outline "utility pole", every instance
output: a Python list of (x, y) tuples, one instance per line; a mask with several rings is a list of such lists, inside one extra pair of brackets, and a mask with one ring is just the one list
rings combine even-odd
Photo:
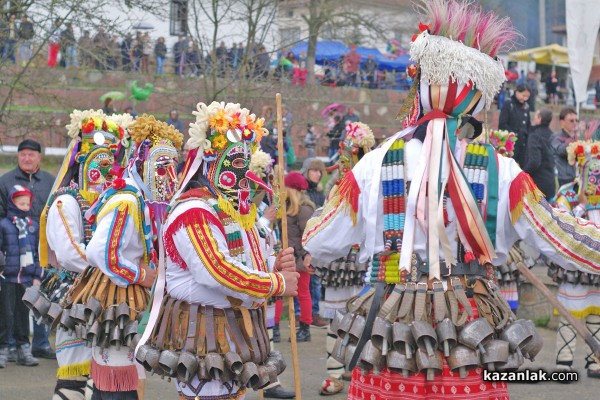
[(546, 44), (546, 1), (544, 0), (539, 0), (539, 26), (540, 32), (539, 30), (540, 40), (540, 46), (545, 46)]

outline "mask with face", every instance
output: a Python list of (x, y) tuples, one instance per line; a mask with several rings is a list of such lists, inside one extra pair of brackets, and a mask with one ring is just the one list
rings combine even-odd
[(184, 184), (195, 174), (199, 171), (206, 179), (212, 190), (217, 194), (219, 207), (238, 222), (245, 228), (253, 226), (256, 219), (256, 207), (251, 201), (257, 187), (260, 186), (270, 191), (268, 187), (250, 168), (252, 155), (257, 151), (259, 143), (263, 135), (268, 134), (267, 130), (263, 128), (264, 120), (255, 116), (238, 104), (214, 102), (208, 106), (203, 103), (199, 103), (195, 112), (197, 122), (190, 124), (190, 139), (187, 146), (192, 150), (189, 157), (195, 157), (191, 168), (184, 179)]
[(182, 145), (183, 135), (171, 125), (161, 121), (156, 120), (154, 116), (144, 114), (143, 116), (137, 118), (130, 128), (133, 146), (126, 174), (134, 180), (143, 193), (147, 204), (152, 208), (157, 219), (162, 221), (168, 204), (179, 187), (179, 182), (176, 171), (177, 166), (178, 152)]
[(128, 127), (133, 119), (129, 115), (115, 116), (107, 116), (100, 110), (90, 110), (80, 111), (76, 110), (71, 115), (71, 123), (67, 125), (68, 133), (73, 139), (57, 180), (61, 182), (61, 186), (68, 184), (67, 180), (74, 180), (78, 185), (81, 194), (91, 202), (104, 190), (110, 185), (112, 177), (110, 171), (116, 166), (124, 164), (124, 155), (129, 144)]

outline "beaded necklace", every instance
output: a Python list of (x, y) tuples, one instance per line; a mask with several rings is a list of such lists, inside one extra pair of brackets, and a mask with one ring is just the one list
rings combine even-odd
[[(468, 143), (463, 167), (463, 171), (470, 185), (477, 203), (482, 214), (486, 211), (483, 202), (486, 195), (486, 187), (488, 180), (488, 174), (487, 170), (489, 153), (487, 148), (484, 145), (476, 143)], [(459, 240), (457, 234), (457, 262), (469, 262), (475, 259), (474, 255), (466, 250), (462, 242)]]
[(381, 281), (388, 283), (399, 283), (401, 278), (398, 268), (399, 254), (402, 244), (402, 237), (404, 229), (406, 209), (405, 205), (406, 181), (404, 163), (404, 139), (398, 139), (392, 145), (384, 157), (382, 165), (383, 209), (384, 219), (384, 252), (374, 255), (371, 265), (367, 274), (367, 279), (372, 282)]
[[(380, 282), (395, 283), (406, 281), (409, 274), (405, 271), (400, 272), (398, 267), (406, 214), (406, 198), (410, 182), (406, 181), (404, 155), (405, 143), (404, 139), (398, 139), (390, 148), (384, 157), (381, 172), (382, 176), (384, 231), (384, 251), (374, 255), (367, 272), (366, 281), (372, 283)], [(485, 212), (484, 200), (487, 194), (488, 174), (488, 149), (483, 145), (476, 143), (469, 143), (467, 147), (463, 171), (472, 189), (481, 212)], [(457, 262), (468, 262), (472, 260), (468, 253), (465, 258), (465, 249), (457, 236)], [(447, 192), (443, 200), (443, 210), (446, 219)], [(411, 276), (416, 276), (416, 271), (411, 271)]]

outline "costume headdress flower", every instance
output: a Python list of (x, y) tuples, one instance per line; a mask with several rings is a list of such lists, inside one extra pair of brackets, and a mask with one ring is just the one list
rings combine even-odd
[(515, 143), (517, 141), (517, 137), (514, 132), (510, 132), (506, 130), (490, 130), (488, 134), (488, 142), (495, 148), (498, 153), (503, 155), (507, 157), (512, 157), (513, 155)]
[(88, 193), (95, 186), (94, 192), (101, 192), (106, 177), (115, 163), (122, 165), (125, 161), (126, 148), (129, 147), (129, 133), (128, 129), (132, 120), (130, 114), (106, 116), (101, 110), (74, 110), (70, 116), (70, 122), (66, 127), (68, 136), (72, 139), (62, 166), (57, 177), (53, 191), (59, 187), (69, 183), (65, 181), (71, 179), (75, 171), (74, 166), (78, 164), (78, 184), (83, 193)]
[(256, 218), (256, 208), (251, 202), (252, 191), (251, 182), (270, 190), (253, 169), (267, 169), (262, 167), (266, 158), (260, 156), (252, 163), (253, 154), (257, 152), (261, 138), (269, 133), (264, 126), (264, 119), (257, 117), (248, 110), (235, 103), (214, 102), (209, 105), (198, 103), (197, 108), (193, 113), (197, 119), (190, 126), (190, 138), (187, 143), (190, 151), (184, 170), (183, 187), (199, 171), (207, 179), (210, 186), (218, 195), (219, 207), (246, 228), (253, 226)]
[(574, 141), (567, 146), (567, 150), (568, 160), (569, 164), (576, 166), (580, 168), (587, 162), (593, 159), (600, 159), (600, 142), (596, 141)]
[(586, 197), (587, 204), (586, 208), (591, 209), (597, 209), (600, 204), (600, 142), (596, 141), (576, 141), (568, 145), (567, 152), (569, 164), (576, 166), (577, 170), (577, 178), (580, 185), (580, 192), (582, 189)]
[(338, 161), (334, 166), (327, 168), (327, 171), (339, 170), (339, 175), (340, 179), (343, 178), (344, 174), (352, 169), (360, 159), (365, 154), (371, 150), (375, 144), (375, 138), (373, 133), (369, 126), (361, 122), (353, 122), (346, 125), (346, 134), (343, 141), (340, 144), (339, 157)]

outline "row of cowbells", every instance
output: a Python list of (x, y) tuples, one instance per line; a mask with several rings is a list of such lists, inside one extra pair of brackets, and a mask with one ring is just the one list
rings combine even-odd
[(326, 287), (335, 287), (360, 286), (364, 285), (366, 271), (368, 267), (368, 263), (362, 263), (356, 262), (356, 255), (338, 259), (326, 265), (316, 267), (316, 274), (320, 277), (322, 285)]
[(39, 286), (31, 286), (26, 289), (22, 300), (27, 307), (33, 312), (34, 318), (38, 324), (46, 324), (54, 327), (60, 319), (63, 310), (59, 303), (51, 301), (46, 294), (41, 291)]
[(600, 275), (596, 274), (592, 274), (581, 271), (568, 271), (553, 263), (548, 264), (548, 275), (552, 280), (558, 284), (564, 283), (579, 284), (591, 286), (596, 286), (600, 287)]
[(136, 359), (148, 372), (160, 374), (162, 378), (167, 377), (169, 381), (175, 376), (182, 384), (190, 384), (195, 376), (202, 380), (217, 380), (225, 383), (233, 380), (241, 387), (246, 387), (258, 390), (278, 381), (278, 377), (286, 368), (285, 360), (279, 351), (272, 351), (262, 365), (257, 364), (251, 361), (244, 362), (239, 354), (231, 351), (225, 354), (213, 352), (201, 356), (185, 351), (166, 350), (162, 351), (146, 344), (139, 348), (136, 354)]
[[(443, 370), (443, 357), (445, 357), (451, 370), (459, 373), (464, 378), (468, 370), (481, 367), (491, 370), (509, 371), (516, 370), (524, 361), (524, 357), (533, 360), (542, 348), (543, 341), (531, 321), (521, 319), (513, 322), (498, 332), (483, 318), (475, 319), (458, 329), (448, 317), (434, 327), (426, 321), (414, 321), (409, 324), (402, 322), (392, 322), (377, 316), (374, 322), (369, 340), (361, 351), (358, 367), (378, 373), (384, 367), (407, 376), (412, 373), (421, 372), (426, 374), (429, 381)], [(332, 356), (337, 360), (347, 366), (352, 358), (366, 323), (363, 315), (349, 313), (343, 316), (336, 316), (331, 326), (338, 335)]]
[(514, 262), (509, 263), (507, 262), (497, 268), (496, 273), (498, 284), (504, 285), (508, 284), (512, 282), (516, 282), (519, 277), (518, 268)]

